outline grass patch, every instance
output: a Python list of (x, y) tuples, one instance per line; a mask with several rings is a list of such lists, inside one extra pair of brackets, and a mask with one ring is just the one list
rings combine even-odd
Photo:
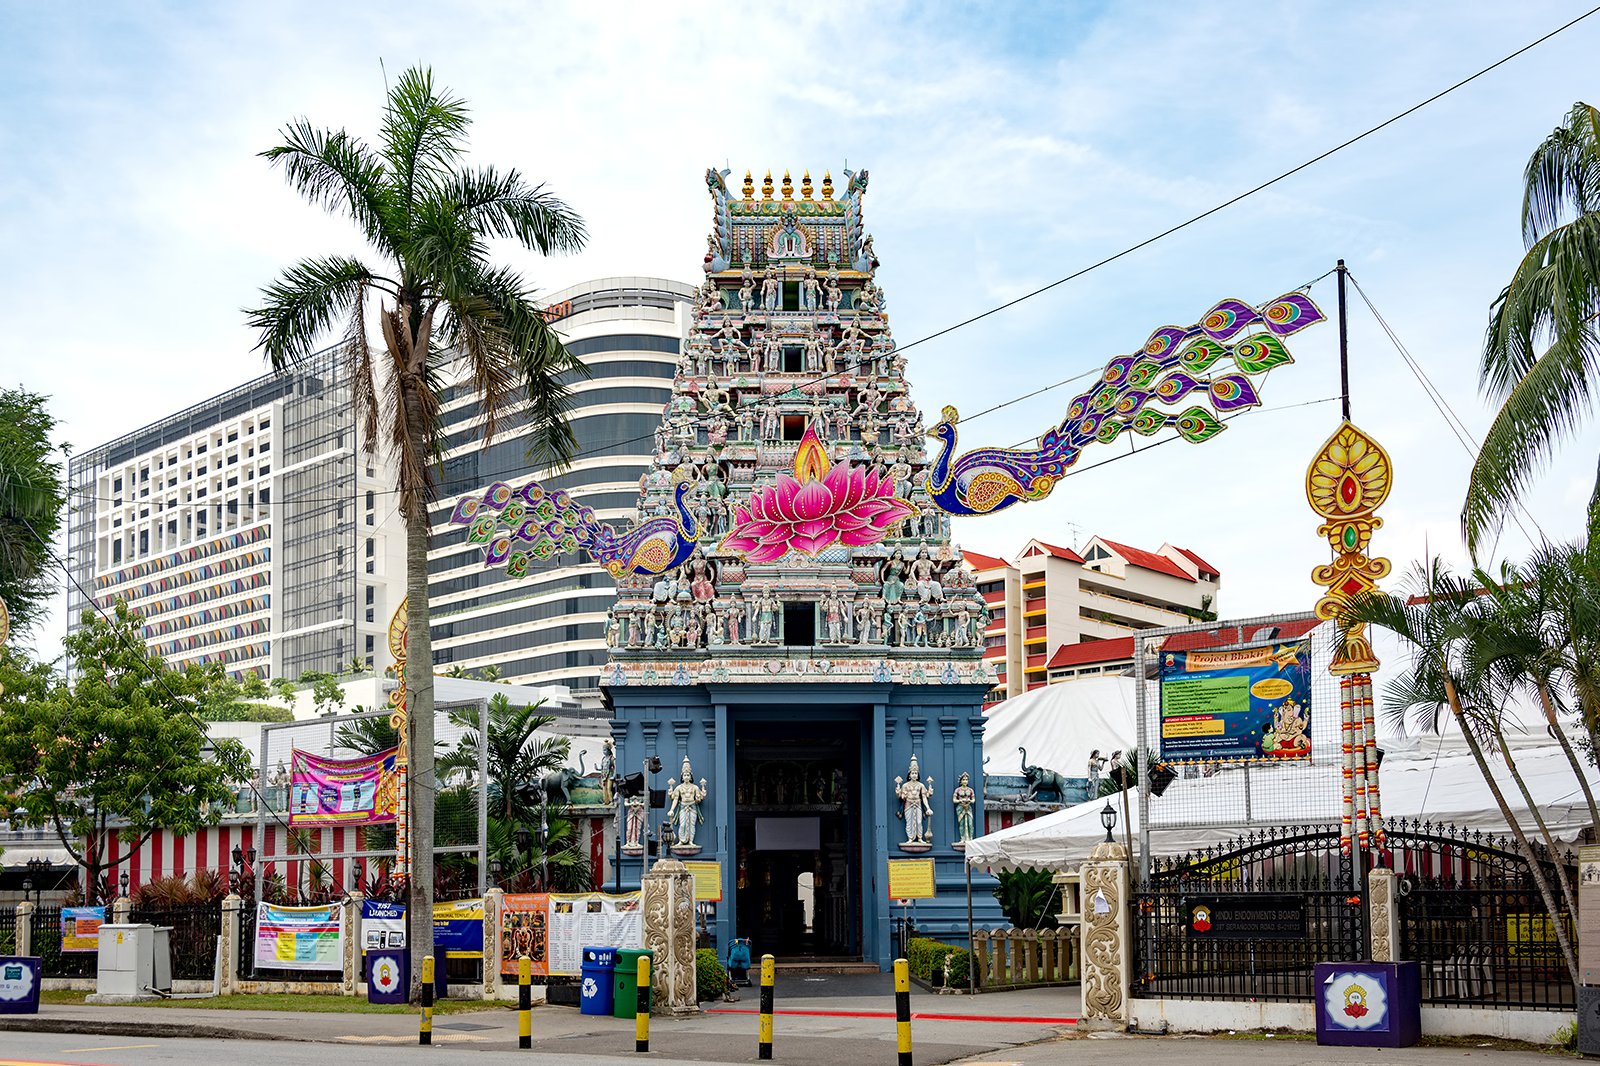
[[(368, 1003), (365, 998), (320, 994), (275, 993), (271, 994), (249, 994), (201, 999), (159, 1000), (134, 1004), (119, 1004), (114, 1006), (155, 1009), (180, 1008), (219, 1010), (260, 1010), (311, 1013), (413, 1014), (420, 1009), (412, 1006)], [(435, 1015), (514, 1009), (511, 1004), (492, 1000), (444, 999), (435, 1002)], [(71, 990), (44, 990), (41, 994), (41, 1004), (98, 1006), (84, 1002), (88, 992)]]

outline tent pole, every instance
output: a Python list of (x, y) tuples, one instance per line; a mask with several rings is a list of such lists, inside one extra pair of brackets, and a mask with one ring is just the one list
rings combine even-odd
[[(1139, 809), (1141, 815), (1140, 844), (1138, 852), (1138, 873), (1140, 885), (1149, 880), (1150, 872), (1149, 801), (1148, 770), (1144, 754), (1149, 744), (1145, 641), (1142, 635), (1134, 635), (1134, 670), (1136, 689), (1137, 726), (1135, 756), (1138, 769)], [(1127, 825), (1126, 789), (1124, 795), (1124, 821)]]

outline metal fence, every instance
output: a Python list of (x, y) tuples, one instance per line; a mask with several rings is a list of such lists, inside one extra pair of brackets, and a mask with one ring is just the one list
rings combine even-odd
[(1339, 828), (1335, 826), (1267, 827), (1225, 844), (1177, 859), (1154, 859), (1150, 878), (1135, 892), (1134, 996), (1197, 999), (1311, 1000), (1313, 993), (1313, 968), (1317, 962), (1356, 960), (1366, 954), (1361, 895), (1356, 891), (1352, 859), (1339, 848)]
[(130, 910), (131, 923), (144, 923), (171, 929), (168, 935), (172, 978), (176, 980), (211, 980), (215, 972), (215, 951), (217, 939), (221, 932), (221, 904), (219, 900), (143, 907), (136, 905)]
[(34, 954), (40, 957), (42, 976), (48, 978), (81, 978), (94, 977), (97, 972), (97, 952), (92, 950), (67, 952), (62, 951), (62, 906), (54, 904), (41, 904), (35, 909), (32, 919), (32, 941)]
[(0, 955), (14, 955), (16, 951), (16, 914), (15, 907), (9, 908), (0, 908)]
[(240, 913), (238, 947), (235, 955), (237, 963), (237, 976), (244, 980), (323, 983), (336, 988), (342, 981), (342, 970), (310, 970), (267, 968), (258, 968), (256, 964), (257, 924), (258, 909), (254, 901), (246, 899)]
[[(1447, 1006), (1574, 1010), (1576, 995), (1555, 935), (1555, 929), (1528, 861), (1509, 839), (1432, 824), (1390, 822), (1387, 861), (1399, 877), (1400, 957), (1421, 962), (1423, 1003)], [(1533, 848), (1553, 894), (1560, 900), (1558, 866), (1564, 869), (1570, 885), (1577, 886), (1577, 872), (1571, 852), (1553, 855), (1536, 843)], [(1578, 930), (1564, 915), (1565, 930), (1576, 950)]]

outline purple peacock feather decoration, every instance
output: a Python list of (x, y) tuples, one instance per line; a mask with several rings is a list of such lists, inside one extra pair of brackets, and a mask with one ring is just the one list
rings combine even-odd
[[(943, 445), (927, 476), (927, 489), (936, 507), (957, 516), (983, 515), (1047, 496), (1088, 445), (1113, 442), (1126, 431), (1150, 437), (1169, 427), (1194, 444), (1210, 440), (1226, 428), (1220, 417), (1261, 404), (1257, 376), (1294, 361), (1282, 339), (1326, 319), (1308, 295), (1297, 290), (1257, 307), (1232, 298), (1219, 301), (1194, 326), (1165, 326), (1153, 332), (1139, 352), (1110, 359), (1097, 382), (1069, 404), (1065, 418), (1028, 449), (983, 448), (956, 455), (958, 411), (947, 406), (928, 434)], [(1190, 399), (1201, 401), (1174, 412), (1150, 405), (1174, 405)]]

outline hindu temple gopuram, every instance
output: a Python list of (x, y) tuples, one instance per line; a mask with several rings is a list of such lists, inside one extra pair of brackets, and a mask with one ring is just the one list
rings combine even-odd
[[(654, 757), (663, 765), (649, 784), (666, 792), (666, 807), (647, 811), (640, 797), (626, 817), (623, 881), (638, 883), (648, 833), (669, 825), (672, 856), (720, 863), (721, 891), (715, 922), (718, 945), (749, 936), (757, 953), (860, 959), (886, 966), (891, 957), (889, 859), (933, 858), (937, 897), (917, 903), (918, 927), (950, 932), (966, 926), (967, 898), (960, 848), (982, 818), (981, 789), (962, 788), (962, 774), (981, 781), (982, 696), (993, 682), (979, 658), (987, 610), (950, 539), (949, 519), (926, 496), (931, 442), (893, 341), (872, 238), (862, 227), (868, 174), (844, 170), (842, 183), (745, 178), (738, 193), (728, 189), (726, 172), (706, 172), (714, 213), (694, 322), (654, 444), (653, 468), (641, 479), (638, 532), (660, 523), (680, 539), (635, 536), (608, 627), (611, 655), (603, 679), (621, 773), (639, 772)], [(973, 894), (981, 921), (999, 916), (986, 884)]]

